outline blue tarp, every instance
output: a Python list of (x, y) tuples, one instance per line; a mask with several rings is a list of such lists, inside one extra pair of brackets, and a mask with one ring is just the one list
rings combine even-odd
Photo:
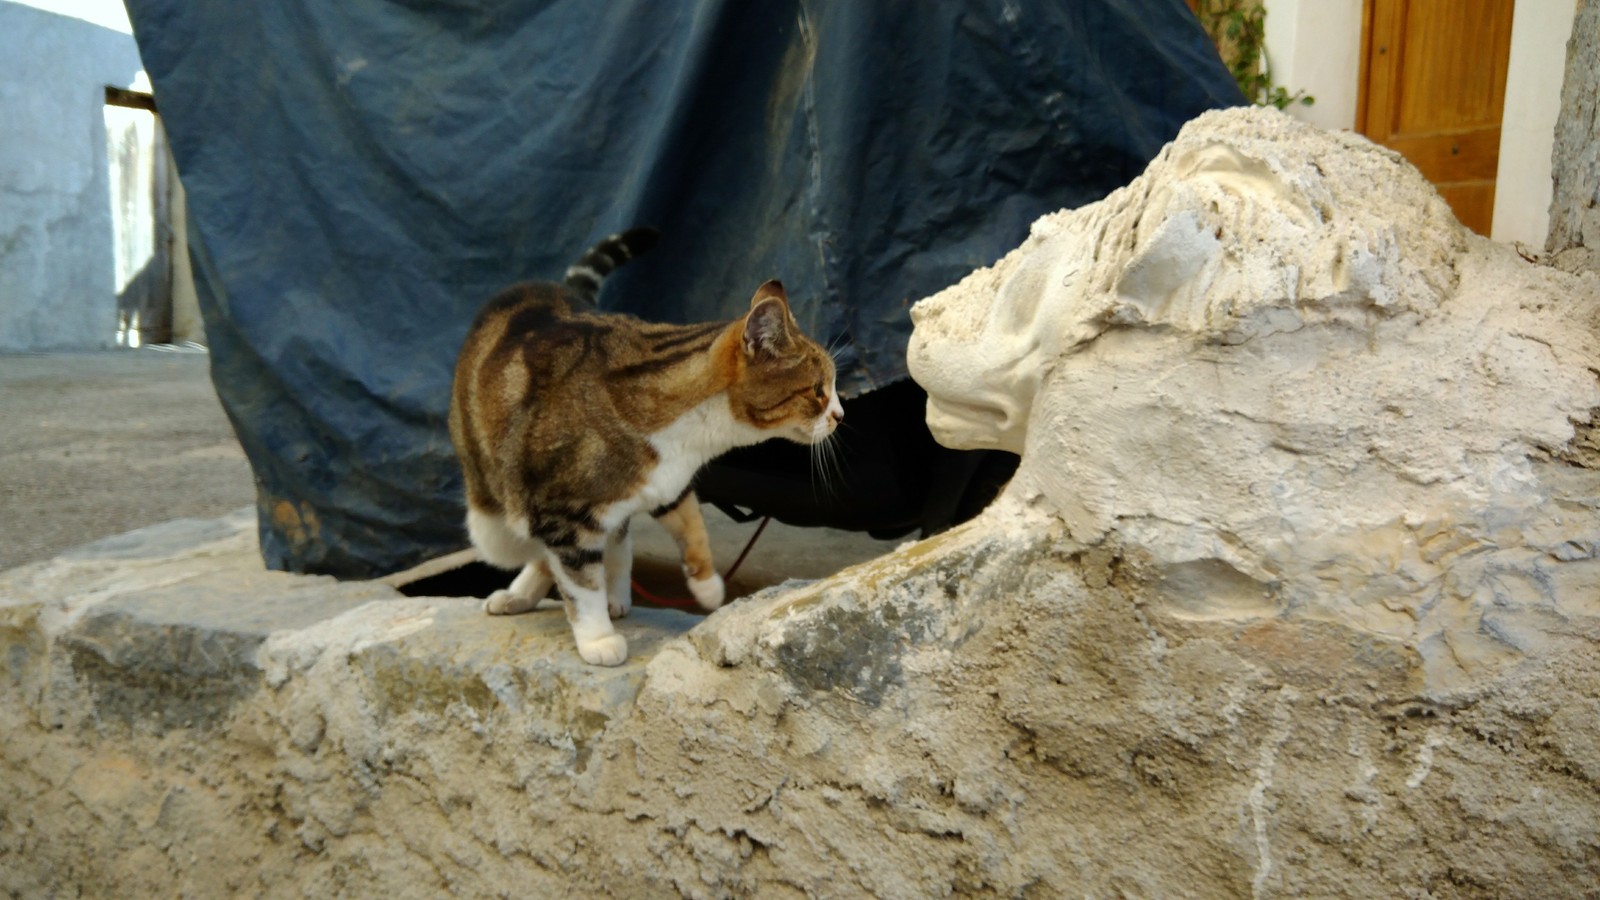
[(608, 282), (601, 305), (671, 322), (725, 319), (742, 313), (756, 284), (776, 276), (786, 283), (802, 326), (839, 350), (841, 389), (851, 397), (904, 378), (909, 305), (1015, 247), (1038, 214), (1095, 200), (1133, 178), (1189, 117), (1242, 99), (1182, 0), (978, 0), (956, 3), (867, 0), (294, 0), (243, 4), (201, 0), (126, 0), (188, 196), (215, 384), (258, 477), (263, 554), (271, 567), (358, 577), (393, 570), (463, 545), (459, 475), (444, 425), (454, 356), (479, 303), (511, 281), (555, 277), (598, 237), (640, 223), (661, 229), (660, 246)]

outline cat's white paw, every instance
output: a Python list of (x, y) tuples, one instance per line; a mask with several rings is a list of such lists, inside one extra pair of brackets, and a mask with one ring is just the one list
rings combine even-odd
[(608, 601), (608, 612), (611, 619), (617, 619), (627, 616), (631, 609), (631, 596), (628, 596), (621, 600), (612, 599)]
[(725, 596), (725, 585), (720, 575), (714, 573), (703, 579), (688, 578), (688, 586), (700, 607), (707, 610), (715, 610), (723, 604)]
[(627, 643), (622, 635), (613, 633), (589, 641), (577, 640), (577, 646), (581, 659), (592, 665), (613, 666), (621, 664), (627, 657)]
[(483, 603), (483, 611), (490, 615), (516, 615), (531, 611), (539, 604), (539, 597), (521, 597), (507, 590), (503, 589), (494, 592)]

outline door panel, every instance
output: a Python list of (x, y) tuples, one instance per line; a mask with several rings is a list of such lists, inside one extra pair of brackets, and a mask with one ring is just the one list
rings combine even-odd
[(1403, 154), (1435, 185), (1464, 224), (1486, 235), (1491, 223), (1514, 0), (1366, 0), (1363, 42), (1364, 65), (1357, 128), (1368, 137)]

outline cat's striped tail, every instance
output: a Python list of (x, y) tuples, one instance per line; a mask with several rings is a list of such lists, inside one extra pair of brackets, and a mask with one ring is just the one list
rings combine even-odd
[(590, 303), (594, 302), (602, 282), (612, 271), (655, 246), (660, 234), (655, 228), (639, 227), (606, 237), (588, 251), (566, 271), (564, 280), (568, 288)]

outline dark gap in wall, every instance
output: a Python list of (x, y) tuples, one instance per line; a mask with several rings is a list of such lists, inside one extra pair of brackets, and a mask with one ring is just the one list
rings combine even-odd
[[(509, 585), (516, 573), (475, 561), (448, 570), (399, 585), (396, 589), (407, 596), (469, 597), (484, 598)], [(633, 597), (633, 604), (646, 607), (672, 608), (695, 613), (704, 613), (693, 602), (681, 572), (678, 567), (636, 557), (633, 570), (633, 579), (636, 585)], [(765, 585), (745, 584), (743, 579), (736, 579), (727, 592), (730, 601)], [(557, 600), (560, 594), (554, 588), (548, 596)]]
[(120, 88), (107, 85), (105, 89), (105, 101), (107, 105), (146, 110), (152, 113), (157, 113), (156, 99), (149, 93)]

